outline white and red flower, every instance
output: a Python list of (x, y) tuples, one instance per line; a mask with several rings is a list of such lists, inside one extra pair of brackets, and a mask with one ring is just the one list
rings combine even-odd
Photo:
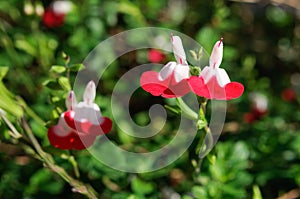
[(150, 93), (155, 96), (161, 96), (167, 98), (171, 98), (178, 97), (182, 96), (186, 94), (191, 90), (189, 86), (187, 81), (190, 75), (189, 67), (186, 60), (186, 56), (184, 51), (180, 37), (171, 35), (171, 40), (173, 47), (173, 52), (177, 62), (169, 62), (162, 68), (160, 72), (150, 71), (144, 72), (141, 77), (140, 82), (142, 88), (146, 91)]
[(69, 12), (70, 12), (72, 8), (72, 4), (70, 1), (62, 0), (56, 0), (58, 1), (54, 1), (45, 11), (43, 17), (43, 22), (47, 27), (52, 28), (59, 27), (63, 25), (65, 21), (65, 15)]
[(209, 62), (209, 66), (206, 66), (202, 71), (199, 77), (193, 76), (189, 79), (189, 83), (194, 93), (200, 96), (204, 97), (208, 99), (227, 100), (233, 99), (237, 98), (241, 96), (244, 90), (244, 86), (240, 83), (236, 82), (231, 82), (229, 77), (227, 73), (224, 69), (220, 68), (219, 67), (222, 61), (223, 53), (223, 43), (221, 38), (214, 46), (213, 50), (211, 54)]
[(67, 150), (72, 149), (80, 150), (85, 149), (91, 146), (94, 142), (97, 136), (108, 133), (112, 127), (112, 121), (107, 117), (103, 117), (100, 110), (99, 106), (96, 104), (94, 102), (96, 91), (95, 85), (93, 81), (91, 81), (87, 84), (83, 98), (85, 99), (77, 104), (75, 96), (73, 91), (70, 91), (68, 96), (66, 100), (66, 104), (68, 111), (62, 113), (60, 117), (57, 125), (53, 126), (48, 129), (48, 138), (50, 142), (54, 147)]

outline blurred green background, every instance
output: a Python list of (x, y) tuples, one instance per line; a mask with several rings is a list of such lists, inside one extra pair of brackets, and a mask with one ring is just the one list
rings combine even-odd
[[(90, 183), (100, 195), (99, 198), (125, 199), (162, 198), (204, 199), (261, 198), (300, 198), (300, 110), (299, 106), (300, 78), (300, 4), (298, 0), (282, 1), (265, 1), (261, 0), (238, 1), (215, 0), (207, 1), (193, 0), (189, 1), (177, 0), (131, 0), (112, 1), (108, 0), (83, 0), (73, 1), (71, 8), (64, 16), (55, 16), (49, 15), (47, 19), (45, 14), (51, 8), (53, 1), (13, 0), (0, 2), (0, 66), (0, 107), (7, 112), (7, 116), (18, 129), (21, 117), (25, 116), (39, 141), (45, 149), (54, 155), (56, 162), (72, 174), (72, 166), (64, 154), (75, 156), (81, 173), (81, 180)], [(62, 51), (70, 57), (70, 65), (80, 63), (98, 43), (115, 34), (130, 29), (149, 26), (169, 28), (183, 33), (197, 40), (209, 54), (213, 45), (220, 37), (224, 37), (224, 58), (221, 67), (225, 68), (232, 80), (243, 83), (246, 91), (241, 98), (228, 102), (227, 117), (223, 132), (219, 141), (209, 156), (202, 163), (200, 173), (196, 173), (191, 161), (193, 157), (193, 146), (176, 162), (164, 169), (154, 172), (142, 174), (133, 174), (116, 171), (107, 167), (91, 157), (87, 151), (74, 152), (54, 150), (49, 144), (46, 134), (47, 129), (41, 125), (46, 120), (48, 126), (55, 121), (60, 113), (64, 110), (64, 97), (70, 85), (66, 83), (61, 71), (53, 69), (52, 65), (65, 65)], [(33, 158), (17, 143), (12, 143), (6, 125), (0, 119), (0, 198), (84, 198), (79, 194), (71, 191), (71, 187), (56, 175), (43, 167), (43, 163)], [(114, 85), (126, 70), (139, 63), (139, 56), (147, 60), (147, 52), (140, 54), (134, 52), (125, 55), (114, 62), (108, 71), (98, 92), (103, 95), (97, 97), (96, 101), (100, 106), (104, 115), (111, 116), (109, 108), (109, 97)], [(174, 114), (167, 123), (166, 132), (156, 136), (149, 142), (124, 136), (120, 130), (115, 127), (108, 137), (122, 147), (134, 151), (145, 151), (157, 148), (172, 138), (178, 118)], [(149, 106), (154, 103), (166, 103), (163, 99), (138, 90), (140, 97), (136, 97), (132, 106), (132, 116), (138, 124), (148, 124), (148, 104), (145, 108), (145, 101), (149, 102)], [(37, 114), (19, 108), (22, 100)], [(71, 73), (71, 81), (76, 75), (76, 71)]]

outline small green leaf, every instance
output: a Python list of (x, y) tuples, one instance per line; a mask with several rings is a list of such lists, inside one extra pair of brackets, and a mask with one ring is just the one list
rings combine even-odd
[(59, 85), (65, 90), (69, 91), (70, 89), (71, 91), (71, 85), (70, 87), (69, 79), (65, 77), (60, 77), (58, 80)]
[(51, 65), (50, 72), (59, 73), (59, 74), (65, 72), (66, 71), (66, 67), (65, 66), (53, 65), (52, 67)]
[(85, 66), (84, 65), (80, 63), (81, 64), (74, 64), (69, 67), (70, 71), (77, 72), (85, 68)]
[(0, 80), (2, 80), (5, 76), (7, 73), (9, 69), (9, 67), (5, 66), (1, 66), (0, 69)]
[(207, 157), (208, 161), (209, 159), (210, 164), (214, 165), (216, 161), (216, 155), (214, 154), (208, 154)]
[(137, 177), (136, 177), (132, 180), (131, 187), (132, 185), (132, 189), (135, 193), (144, 195), (153, 192), (154, 188), (154, 185), (152, 183), (143, 181)]

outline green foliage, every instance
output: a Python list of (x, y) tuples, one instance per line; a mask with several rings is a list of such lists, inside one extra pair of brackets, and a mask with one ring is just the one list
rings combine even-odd
[[(0, 198), (79, 198), (78, 193), (72, 193), (70, 186), (58, 176), (41, 164), (33, 146), (28, 145), (28, 137), (23, 126), (26, 120), (44, 150), (53, 155), (55, 162), (73, 176), (92, 185), (99, 194), (99, 198), (126, 199), (170, 198), (180, 196), (184, 199), (199, 198), (203, 199), (266, 198), (276, 198), (283, 194), (300, 186), (300, 136), (299, 125), (300, 121), (299, 46), (300, 35), (298, 11), (287, 1), (281, 6), (269, 4), (247, 3), (220, 0), (204, 1), (177, 1), (169, 0), (155, 1), (101, 0), (73, 1), (73, 10), (65, 16), (64, 24), (59, 27), (50, 28), (45, 25), (38, 11), (51, 5), (49, 1), (0, 1), (0, 108), (23, 137), (15, 140), (11, 135), (11, 130), (4, 121), (0, 118)], [(121, 31), (147, 26), (175, 29), (190, 36), (202, 45), (204, 50), (210, 53), (215, 42), (224, 37), (224, 59), (220, 67), (227, 71), (232, 81), (242, 82), (245, 86), (245, 92), (242, 98), (227, 103), (227, 116), (223, 132), (213, 151), (202, 160), (198, 160), (194, 150), (200, 150), (195, 142), (180, 158), (171, 165), (158, 171), (141, 174), (129, 174), (112, 169), (92, 157), (88, 151), (61, 151), (50, 146), (47, 137), (47, 127), (54, 125), (62, 112), (66, 110), (65, 99), (67, 92), (71, 90), (78, 71), (84, 70), (83, 60), (98, 43)], [(198, 115), (192, 112), (180, 102), (155, 98), (138, 89), (133, 97), (130, 112), (134, 121), (140, 125), (146, 125), (150, 122), (147, 104), (160, 103), (168, 110), (168, 120), (160, 133), (148, 139), (139, 139), (125, 133), (122, 129), (115, 125), (108, 137), (112, 142), (125, 150), (136, 152), (154, 151), (172, 140), (178, 125), (179, 114), (183, 109), (188, 117), (195, 120), (200, 131), (197, 140), (203, 140), (203, 132), (209, 120), (207, 116), (198, 120)], [(138, 52), (124, 55), (109, 66), (102, 76), (95, 103), (100, 105), (103, 115), (111, 117), (110, 94), (119, 78), (130, 68), (148, 60), (146, 49), (142, 53)], [(255, 105), (251, 99), (253, 92), (259, 92), (268, 98), (268, 111), (262, 114), (253, 111)], [(106, 143), (99, 142), (98, 148), (105, 152), (105, 158), (115, 157), (120, 160), (114, 164), (136, 164), (125, 160), (122, 156), (109, 150)], [(106, 64), (115, 54), (113, 48), (101, 49), (104, 56), (95, 59), (95, 66)], [(128, 40), (136, 43), (144, 41), (144, 35), (135, 35)], [(132, 131), (128, 121), (124, 120), (119, 124)], [(198, 75), (200, 71), (198, 66), (192, 68), (192, 75)], [(136, 167), (154, 163), (150, 160), (146, 160)], [(253, 121), (247, 121), (248, 112), (255, 117)], [(294, 94), (284, 94), (285, 89), (292, 89)], [(197, 59), (199, 55), (192, 50), (191, 55)], [(25, 6), (31, 6), (31, 11), (26, 11)]]

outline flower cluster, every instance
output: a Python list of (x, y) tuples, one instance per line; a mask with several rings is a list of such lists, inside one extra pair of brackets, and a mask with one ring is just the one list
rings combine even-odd
[(48, 138), (50, 142), (54, 147), (62, 149), (72, 149), (81, 150), (90, 147), (94, 142), (97, 136), (108, 133), (112, 127), (112, 121), (108, 118), (101, 115), (100, 109), (98, 105), (94, 103), (95, 96), (96, 92), (96, 88), (94, 82), (90, 81), (87, 85), (83, 97), (84, 101), (77, 103), (76, 98), (73, 91), (70, 91), (68, 96), (66, 100), (67, 111), (62, 113), (60, 117), (57, 125), (53, 126), (48, 129)]
[(181, 40), (178, 36), (171, 36), (171, 43), (172, 41), (174, 55), (177, 62), (169, 62), (162, 68), (160, 72), (150, 71), (143, 73), (140, 80), (141, 86), (144, 90), (155, 96), (160, 96), (167, 98), (180, 97), (191, 91), (200, 96), (208, 99), (227, 100), (234, 99), (240, 97), (244, 90), (244, 86), (237, 82), (231, 82), (227, 72), (219, 67), (222, 61), (223, 53), (223, 45), (222, 38), (215, 44), (209, 60), (209, 66), (204, 67), (203, 71), (201, 72), (199, 76), (190, 76), (190, 69), (186, 60), (186, 55)]
[[(190, 72), (190, 68), (186, 59), (186, 55), (180, 37), (171, 35), (171, 40), (176, 61), (168, 62), (159, 72), (151, 71), (144, 72), (139, 80), (142, 88), (153, 95), (168, 98), (180, 97), (185, 95), (191, 91), (200, 96), (208, 99), (227, 100), (234, 99), (240, 97), (244, 90), (244, 86), (237, 82), (231, 82), (229, 77), (224, 69), (219, 68), (222, 61), (223, 53), (223, 46), (222, 39), (215, 44), (209, 60), (209, 66), (204, 67), (199, 76), (191, 76)], [(103, 134), (108, 133), (112, 127), (112, 121), (108, 118), (101, 115), (100, 108), (94, 102), (96, 91), (94, 82), (90, 81), (87, 85), (83, 97), (84, 101), (76, 104), (76, 99), (73, 91), (70, 91), (66, 101), (67, 111), (61, 114), (58, 124), (48, 129), (48, 137), (50, 142), (54, 147), (62, 149), (73, 149), (80, 150), (90, 147), (94, 142), (97, 136)], [(155, 61), (161, 61), (161, 56), (156, 56), (157, 52), (154, 52)]]

